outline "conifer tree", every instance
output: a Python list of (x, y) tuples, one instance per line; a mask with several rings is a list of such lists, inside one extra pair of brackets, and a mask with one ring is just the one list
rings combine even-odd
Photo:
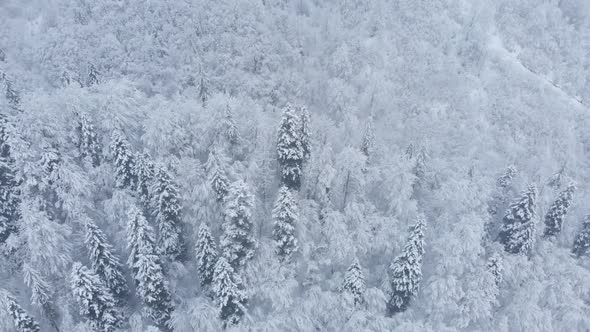
[(535, 226), (534, 221), (536, 213), (536, 202), (537, 190), (535, 186), (530, 186), (527, 190), (522, 193), (520, 198), (510, 205), (503, 219), (503, 223), (499, 235), (499, 240), (504, 246), (505, 251), (510, 253), (527, 255), (532, 248), (534, 241)]
[(224, 323), (224, 327), (238, 323), (245, 312), (245, 305), (247, 301), (247, 298), (243, 288), (242, 282), (240, 277), (231, 266), (228, 262), (225, 257), (220, 257), (215, 266), (213, 282), (213, 288), (218, 304), (219, 302), (220, 317)]
[(112, 139), (111, 148), (116, 176), (116, 185), (120, 188), (134, 188), (136, 183), (135, 166), (135, 161), (127, 141), (120, 132), (114, 132)]
[(310, 114), (308, 110), (305, 106), (300, 107), (301, 119), (301, 144), (303, 155), (303, 160), (308, 161), (311, 155), (311, 118)]
[(87, 319), (92, 327), (99, 331), (109, 332), (114, 331), (121, 325), (122, 317), (115, 307), (115, 301), (112, 295), (106, 286), (101, 281), (97, 275), (81, 264), (77, 262), (72, 265), (71, 282), (72, 292), (80, 307), (80, 314)]
[(181, 214), (180, 197), (176, 183), (174, 183), (170, 174), (164, 168), (159, 168), (156, 173), (154, 183), (152, 189), (156, 206), (155, 211), (159, 232), (158, 247), (161, 251), (161, 254), (169, 256), (173, 259), (179, 259), (184, 250), (184, 242), (182, 234)]
[(92, 269), (97, 274), (117, 300), (122, 300), (126, 295), (128, 291), (125, 279), (122, 272), (122, 267), (119, 259), (113, 253), (113, 249), (111, 245), (107, 243), (105, 236), (101, 230), (90, 220), (87, 220), (85, 227), (86, 229), (85, 244), (88, 251)]
[(16, 172), (14, 162), (11, 156), (10, 146), (8, 140), (9, 139), (7, 127), (8, 123), (4, 116), (0, 113), (0, 244), (4, 243), (9, 236), (17, 230), (17, 221), (20, 217), (19, 209), (20, 201), (20, 191), (18, 187), (19, 183), (16, 179)]
[(587, 215), (583, 221), (582, 228), (576, 236), (574, 242), (572, 252), (578, 257), (587, 255), (590, 251), (590, 215)]
[(4, 62), (6, 60), (6, 56), (4, 51), (1, 48), (0, 51), (0, 62)]
[(223, 123), (225, 130), (225, 135), (227, 139), (230, 144), (235, 144), (239, 142), (240, 137), (238, 128), (235, 121), (233, 113), (229, 105), (227, 105), (224, 114), (223, 119)]
[(365, 278), (359, 261), (355, 258), (354, 262), (350, 266), (347, 271), (344, 277), (344, 281), (342, 286), (342, 290), (349, 292), (353, 295), (355, 305), (359, 305), (364, 303), (364, 293), (366, 289)]
[(225, 167), (225, 163), (223, 162), (222, 153), (218, 148), (212, 148), (209, 152), (208, 160), (205, 166), (208, 174), (209, 182), (213, 190), (218, 201), (223, 201), (223, 200), (227, 194), (229, 185), (229, 181), (226, 174)]
[(370, 117), (367, 122), (364, 129), (361, 146), (361, 150), (363, 154), (367, 157), (369, 157), (372, 153), (374, 149), (375, 145), (375, 134), (373, 125), (373, 121), (372, 117)]
[(287, 105), (284, 109), (280, 126), (279, 125), (277, 146), (278, 160), (281, 171), (282, 182), (291, 189), (299, 190), (301, 184), (301, 180), (304, 157), (304, 149), (302, 145), (301, 134), (301, 120), (291, 105)]
[(7, 310), (11, 317), (12, 317), (16, 332), (39, 332), (40, 328), (39, 324), (30, 316), (25, 312), (23, 308), (19, 305), (14, 297), (7, 293), (8, 292), (2, 291), (3, 299)]
[(493, 255), (488, 259), (487, 266), (489, 272), (494, 276), (495, 284), (498, 286), (502, 283), (503, 279), (503, 269), (502, 260), (501, 256), (497, 255)]
[(257, 244), (253, 234), (253, 229), (252, 212), (254, 201), (253, 197), (244, 181), (238, 179), (230, 188), (226, 199), (225, 220), (223, 224), (223, 234), (220, 243), (223, 255), (234, 268), (244, 266), (246, 262), (254, 256), (254, 252)]
[(93, 64), (90, 64), (88, 72), (87, 86), (90, 86), (95, 85), (100, 83), (100, 78), (99, 80), (100, 74), (96, 68)]
[(295, 228), (298, 218), (298, 208), (293, 193), (285, 186), (280, 188), (276, 202), (273, 211), (274, 227), (273, 232), (273, 236), (276, 246), (276, 253), (278, 254), (281, 261), (289, 261), (294, 252), (298, 251), (298, 242), (295, 236)]
[(145, 153), (137, 153), (135, 157), (135, 166), (134, 173), (137, 179), (136, 188), (139, 198), (145, 209), (149, 210), (149, 206), (152, 198), (150, 192), (151, 187), (152, 187), (155, 174), (155, 167), (152, 159), (149, 154)]
[(197, 266), (202, 287), (203, 286), (207, 286), (212, 283), (215, 270), (215, 265), (218, 259), (217, 249), (208, 225), (204, 221), (199, 228), (198, 237), (196, 245), (196, 250)]
[(204, 106), (206, 105), (208, 100), (209, 100), (210, 94), (208, 86), (209, 84), (205, 76), (202, 73), (199, 83), (199, 98)]
[(43, 278), (40, 273), (25, 263), (23, 266), (24, 283), (31, 289), (31, 303), (38, 308), (39, 308), (43, 315), (49, 320), (53, 327), (57, 330), (59, 325), (58, 318), (58, 314), (50, 298), (50, 286)]
[(130, 253), (128, 260), (128, 264), (132, 271), (137, 288), (137, 293), (144, 303), (148, 314), (160, 327), (165, 327), (171, 316), (173, 310), (173, 306), (170, 293), (167, 282), (164, 277), (161, 261), (157, 254), (155, 247), (154, 233), (152, 228), (147, 221), (138, 208), (134, 207), (129, 211), (129, 222), (127, 231), (128, 235), (128, 246)]
[(78, 139), (78, 147), (80, 155), (83, 159), (88, 158), (95, 167), (100, 165), (101, 147), (99, 142), (97, 136), (94, 126), (88, 118), (88, 115), (84, 113), (78, 113), (78, 123), (77, 127)]
[(18, 107), (18, 104), (19, 106), (21, 100), (20, 96), (18, 92), (15, 88), (13, 83), (10, 77), (4, 73), (2, 73), (2, 80), (4, 81), (5, 89), (5, 96), (7, 100), (12, 107)]
[(576, 187), (572, 184), (560, 193), (558, 197), (553, 203), (549, 209), (545, 217), (545, 227), (543, 236), (546, 238), (550, 237), (554, 237), (561, 232), (564, 220), (572, 201), (574, 192)]
[(422, 276), (422, 261), (424, 253), (424, 241), (425, 221), (420, 218), (417, 223), (412, 229), (402, 253), (394, 260), (390, 267), (390, 284), (391, 288), (387, 305), (388, 313), (392, 315), (406, 310), (411, 300), (418, 292)]

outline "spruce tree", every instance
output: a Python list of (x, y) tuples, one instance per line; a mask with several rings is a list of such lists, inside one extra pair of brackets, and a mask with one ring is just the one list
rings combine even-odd
[(279, 165), (281, 169), (281, 174), (282, 182), (287, 186), (292, 189), (298, 190), (301, 185), (301, 180), (304, 157), (304, 149), (302, 145), (301, 134), (301, 119), (291, 105), (287, 105), (284, 110), (278, 132), (277, 151)]
[(228, 262), (225, 257), (220, 257), (215, 266), (213, 281), (213, 291), (219, 304), (220, 316), (223, 322), (224, 327), (230, 325), (237, 324), (245, 313), (245, 305), (247, 301), (246, 295), (240, 277), (231, 266)]
[(170, 319), (173, 308), (171, 296), (167, 282), (164, 277), (161, 261), (157, 254), (155, 247), (154, 233), (152, 228), (147, 221), (138, 208), (134, 207), (129, 211), (128, 236), (128, 246), (130, 253), (128, 260), (128, 264), (132, 271), (137, 288), (137, 293), (144, 303), (148, 314), (160, 327), (164, 328)]
[(503, 279), (503, 272), (502, 257), (498, 255), (493, 255), (488, 259), (487, 266), (488, 271), (494, 276), (495, 284), (498, 286), (502, 283)]
[(116, 299), (120, 301), (126, 297), (128, 291), (125, 279), (122, 272), (122, 267), (119, 259), (114, 255), (112, 246), (107, 242), (104, 234), (91, 220), (87, 220), (85, 227), (86, 229), (85, 244), (88, 251), (92, 269), (96, 273), (109, 289)]
[(349, 292), (353, 295), (355, 305), (359, 305), (364, 303), (364, 293), (366, 289), (365, 278), (359, 261), (355, 258), (354, 262), (350, 266), (347, 271), (344, 277), (344, 281), (342, 286), (342, 290)]
[(546, 238), (550, 237), (554, 237), (561, 232), (564, 220), (572, 201), (574, 192), (576, 187), (572, 184), (560, 193), (558, 197), (551, 206), (545, 217), (545, 227), (543, 236)]
[(198, 237), (196, 245), (196, 251), (197, 265), (200, 281), (202, 286), (207, 286), (211, 284), (213, 279), (215, 269), (215, 265), (218, 259), (217, 249), (208, 225), (204, 221), (199, 228)]
[(155, 211), (159, 232), (158, 247), (163, 255), (167, 255), (173, 259), (179, 259), (183, 253), (184, 249), (184, 242), (182, 234), (181, 214), (180, 197), (176, 183), (174, 183), (170, 174), (164, 168), (159, 168), (156, 173), (152, 191), (156, 206)]
[(40, 273), (27, 264), (25, 262), (22, 269), (23, 271), (24, 281), (31, 291), (31, 303), (39, 309), (42, 313), (50, 322), (52, 326), (58, 330), (59, 323), (58, 318), (58, 314), (51, 300), (51, 293), (49, 284), (44, 280)]
[(8, 313), (12, 316), (16, 332), (39, 332), (40, 328), (39, 324), (30, 316), (26, 313), (22, 307), (18, 304), (15, 298), (6, 292), (3, 291), (4, 300)]
[(222, 153), (218, 148), (213, 148), (209, 151), (209, 155), (205, 166), (208, 174), (209, 182), (218, 201), (223, 201), (227, 194), (229, 185), (229, 181), (226, 174), (224, 161), (222, 157)]
[(576, 236), (574, 242), (572, 252), (578, 257), (584, 256), (590, 253), (590, 215), (587, 215), (583, 221), (582, 228)]
[(537, 188), (531, 185), (527, 190), (522, 193), (520, 198), (510, 205), (503, 219), (503, 223), (499, 235), (499, 240), (504, 246), (505, 251), (509, 253), (527, 255), (532, 248), (534, 242), (536, 206)]
[(0, 244), (4, 243), (9, 235), (17, 231), (17, 221), (20, 217), (19, 207), (20, 203), (20, 195), (19, 184), (16, 178), (16, 171), (14, 161), (11, 156), (8, 132), (8, 122), (4, 116), (0, 113)]
[(206, 106), (207, 102), (209, 99), (210, 95), (209, 88), (209, 84), (206, 78), (202, 73), (201, 76), (199, 83), (199, 98), (204, 106)]
[(276, 246), (276, 253), (278, 254), (281, 261), (289, 261), (294, 252), (298, 251), (298, 243), (295, 234), (295, 229), (298, 219), (298, 208), (293, 193), (285, 186), (280, 188), (276, 202), (273, 211), (274, 227), (273, 232), (273, 236)]
[(364, 130), (361, 145), (361, 150), (363, 154), (367, 157), (369, 157), (372, 153), (374, 149), (375, 145), (375, 134), (373, 125), (373, 121), (372, 117), (370, 117), (367, 122)]
[(230, 144), (237, 144), (240, 138), (239, 131), (235, 121), (233, 113), (229, 105), (227, 105), (225, 109), (224, 115), (222, 120), (226, 138)]
[(135, 161), (127, 141), (120, 132), (115, 132), (112, 138), (111, 149), (114, 165), (115, 166), (116, 182), (117, 187), (122, 188), (134, 188), (136, 184), (135, 165)]
[(422, 261), (424, 253), (424, 241), (425, 221), (420, 218), (411, 231), (407, 243), (402, 252), (393, 262), (390, 267), (390, 284), (391, 288), (387, 305), (388, 312), (391, 316), (396, 313), (405, 311), (409, 305), (412, 298), (417, 294), (422, 276), (421, 267), (422, 269)]
[(99, 142), (97, 136), (94, 126), (89, 119), (87, 114), (83, 113), (79, 113), (78, 116), (77, 132), (78, 134), (78, 147), (80, 155), (84, 159), (88, 159), (95, 167), (100, 165), (101, 147)]
[(17, 90), (15, 89), (14, 84), (9, 76), (4, 73), (2, 73), (2, 78), (4, 82), (5, 88), (5, 96), (9, 104), (14, 108), (18, 107), (20, 103), (21, 99), (19, 94)]
[(134, 173), (136, 177), (137, 181), (136, 186), (136, 192), (138, 193), (140, 202), (148, 212), (150, 206), (151, 198), (150, 190), (153, 184), (153, 180), (155, 175), (155, 167), (152, 159), (149, 154), (145, 153), (137, 153), (135, 157), (135, 164)]
[(237, 180), (230, 188), (226, 199), (225, 220), (223, 224), (223, 234), (220, 242), (222, 254), (232, 266), (234, 269), (244, 265), (247, 261), (253, 257), (257, 244), (253, 234), (252, 212), (254, 201), (253, 197), (249, 190), (248, 186), (241, 180)]
[(310, 114), (308, 110), (305, 106), (300, 107), (301, 129), (301, 144), (303, 155), (303, 160), (308, 161), (311, 155), (311, 118)]
[(100, 78), (99, 80), (100, 74), (96, 68), (93, 64), (90, 64), (88, 71), (87, 86), (92, 86), (100, 83)]
[(115, 307), (116, 303), (112, 295), (106, 286), (101, 281), (97, 275), (81, 264), (77, 262), (72, 265), (71, 282), (72, 292), (80, 307), (80, 314), (85, 317), (93, 328), (99, 331), (111, 332), (116, 330), (122, 324), (122, 317)]

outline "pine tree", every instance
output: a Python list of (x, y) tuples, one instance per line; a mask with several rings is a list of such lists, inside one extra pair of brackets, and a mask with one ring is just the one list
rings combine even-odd
[(50, 322), (53, 327), (59, 330), (58, 314), (53, 303), (51, 302), (50, 295), (50, 286), (43, 278), (40, 273), (25, 263), (23, 266), (24, 283), (31, 289), (31, 303), (38, 308), (39, 308), (42, 313)]
[(546, 238), (550, 237), (554, 237), (561, 232), (564, 220), (572, 201), (574, 192), (576, 188), (572, 183), (565, 190), (560, 193), (558, 197), (551, 206), (545, 217), (545, 227), (543, 236)]
[(99, 142), (97, 136), (94, 126), (88, 118), (87, 114), (83, 113), (79, 113), (78, 116), (77, 132), (78, 134), (78, 147), (80, 155), (83, 159), (88, 158), (95, 167), (100, 165), (101, 147)]
[(364, 293), (366, 289), (365, 278), (360, 265), (359, 261), (355, 258), (354, 262), (350, 266), (347, 271), (344, 277), (344, 281), (342, 286), (342, 290), (349, 292), (353, 295), (355, 305), (359, 305), (364, 303)]
[(574, 242), (572, 252), (578, 257), (586, 255), (590, 252), (590, 215), (587, 215), (583, 221), (582, 228), (576, 236)]
[(16, 178), (16, 172), (14, 162), (11, 156), (10, 146), (8, 140), (9, 139), (7, 127), (8, 123), (4, 116), (0, 113), (0, 244), (4, 243), (10, 235), (17, 231), (17, 221), (20, 217), (19, 209), (20, 201), (20, 195), (19, 184)]
[(26, 313), (22, 307), (17, 303), (16, 299), (7, 293), (8, 292), (3, 291), (4, 300), (8, 313), (12, 316), (16, 332), (39, 332), (40, 328), (39, 324), (30, 316)]
[(279, 191), (273, 212), (274, 225), (273, 236), (276, 246), (276, 253), (278, 254), (281, 261), (289, 261), (294, 252), (298, 251), (298, 243), (295, 234), (295, 229), (298, 219), (298, 208), (292, 192), (284, 185)]
[(370, 117), (367, 122), (364, 129), (361, 146), (361, 150), (363, 154), (367, 157), (369, 157), (373, 152), (375, 145), (375, 134), (373, 125), (373, 121), (372, 117)]
[(149, 154), (145, 153), (137, 153), (135, 157), (135, 164), (134, 173), (137, 179), (136, 188), (140, 200), (146, 210), (149, 210), (149, 206), (152, 198), (150, 192), (151, 187), (152, 187), (155, 174), (155, 167), (152, 159)]
[(129, 147), (127, 140), (123, 137), (121, 133), (115, 132), (112, 138), (111, 149), (115, 168), (116, 178), (116, 185), (120, 188), (134, 188), (136, 183), (135, 166), (135, 160)]
[(527, 191), (523, 192), (518, 200), (511, 204), (506, 212), (499, 235), (500, 242), (504, 245), (505, 251), (510, 253), (527, 255), (532, 248), (534, 241), (535, 224), (534, 224), (536, 204), (537, 188), (531, 185)]
[(198, 237), (196, 245), (196, 250), (197, 266), (202, 287), (203, 286), (207, 286), (212, 283), (215, 270), (215, 265), (218, 259), (217, 249), (208, 225), (203, 222), (199, 228)]
[(5, 96), (9, 103), (12, 107), (18, 107), (18, 104), (19, 106), (21, 100), (20, 96), (18, 92), (14, 87), (14, 85), (10, 77), (4, 73), (2, 73), (2, 80), (4, 81), (5, 89)]
[(223, 234), (220, 243), (223, 255), (234, 268), (244, 266), (246, 262), (254, 256), (254, 252), (257, 244), (253, 234), (252, 212), (254, 200), (245, 182), (239, 180), (232, 184), (226, 198), (225, 221), (223, 224)]
[(303, 160), (308, 161), (311, 155), (311, 118), (310, 114), (308, 110), (304, 105), (300, 109), (301, 117), (300, 115), (301, 121), (301, 144), (303, 155)]
[(129, 211), (128, 238), (128, 246), (130, 253), (128, 260), (128, 264), (132, 271), (135, 282), (137, 286), (137, 293), (144, 303), (148, 314), (160, 327), (165, 327), (171, 316), (172, 311), (174, 310), (167, 282), (164, 277), (161, 261), (157, 254), (155, 247), (154, 233), (152, 227), (149, 225), (139, 209), (134, 207)]
[(413, 228), (409, 236), (408, 241), (403, 251), (394, 261), (390, 267), (390, 284), (391, 288), (389, 300), (387, 304), (387, 308), (390, 315), (406, 310), (412, 298), (417, 294), (422, 276), (421, 267), (422, 269), (422, 261), (424, 253), (424, 241), (425, 221), (420, 218), (417, 223)]
[(156, 205), (155, 211), (159, 232), (158, 247), (161, 251), (161, 254), (170, 256), (173, 259), (179, 259), (184, 250), (184, 242), (182, 234), (181, 214), (180, 197), (176, 183), (174, 183), (170, 174), (164, 168), (159, 168), (156, 173), (154, 183), (152, 189)]
[(213, 282), (213, 290), (219, 305), (220, 313), (220, 317), (224, 323), (224, 327), (238, 323), (245, 312), (245, 305), (247, 301), (246, 295), (244, 291), (240, 276), (235, 271), (228, 262), (225, 257), (220, 257), (215, 266)]
[(71, 282), (72, 292), (78, 303), (80, 308), (80, 314), (87, 319), (92, 327), (100, 331), (110, 332), (115, 330), (121, 325), (122, 317), (115, 307), (115, 301), (112, 295), (106, 286), (101, 281), (97, 275), (81, 264), (77, 262), (72, 265)]
[(223, 162), (222, 153), (218, 148), (212, 148), (209, 152), (208, 160), (205, 166), (208, 174), (209, 182), (215, 194), (218, 201), (223, 201), (227, 194), (229, 185), (229, 181), (226, 174), (225, 167), (225, 163)]
[(277, 150), (278, 156), (278, 160), (281, 171), (282, 182), (291, 189), (299, 190), (301, 184), (301, 180), (304, 157), (304, 151), (301, 139), (301, 120), (290, 104), (284, 110), (278, 132)]
[(112, 253), (113, 249), (111, 245), (107, 243), (105, 236), (101, 230), (90, 220), (87, 220), (85, 226), (86, 230), (85, 243), (88, 251), (92, 269), (96, 273), (109, 289), (116, 299), (120, 300), (124, 299), (128, 291), (125, 279), (122, 272), (122, 267), (119, 259)]
[(100, 78), (99, 80), (100, 74), (96, 68), (93, 64), (90, 64), (88, 72), (87, 86), (90, 86), (101, 83), (100, 82)]
[(495, 284), (498, 286), (502, 283), (503, 279), (503, 269), (502, 260), (501, 256), (497, 255), (493, 255), (488, 259), (487, 266), (489, 272), (494, 276)]

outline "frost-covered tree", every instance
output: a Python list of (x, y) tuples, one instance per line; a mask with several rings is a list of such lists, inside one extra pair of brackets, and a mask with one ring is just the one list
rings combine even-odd
[(304, 157), (304, 152), (301, 137), (301, 120), (296, 111), (291, 105), (287, 105), (284, 109), (280, 125), (279, 124), (277, 146), (278, 160), (281, 171), (282, 182), (287, 186), (292, 189), (298, 190), (300, 188)]
[(225, 169), (226, 165), (221, 151), (217, 148), (213, 148), (209, 151), (209, 155), (205, 166), (207, 171), (209, 182), (213, 190), (218, 201), (223, 201), (228, 192), (229, 182)]
[(87, 220), (85, 224), (85, 244), (88, 251), (92, 269), (99, 277), (109, 289), (116, 299), (121, 300), (125, 297), (128, 291), (125, 278), (122, 272), (122, 267), (119, 258), (114, 255), (112, 246), (106, 240), (104, 233), (91, 220)]
[(503, 279), (503, 272), (502, 257), (499, 255), (493, 255), (488, 259), (487, 264), (487, 268), (489, 272), (493, 275), (495, 283), (498, 286), (502, 283)]
[(38, 308), (41, 312), (50, 322), (53, 327), (57, 330), (59, 325), (57, 312), (54, 304), (51, 300), (51, 293), (49, 285), (39, 272), (34, 269), (28, 264), (24, 263), (22, 268), (23, 272), (24, 281), (31, 291), (31, 301), (32, 305)]
[(112, 295), (106, 286), (101, 281), (99, 277), (80, 263), (77, 262), (72, 265), (71, 280), (71, 286), (74, 297), (79, 304), (80, 314), (87, 319), (90, 324), (95, 330), (109, 332), (114, 331), (122, 324), (122, 317), (116, 308), (116, 303)]
[(311, 116), (308, 109), (304, 106), (299, 108), (300, 112), (301, 124), (301, 145), (303, 156), (304, 161), (309, 161), (311, 154), (311, 137), (312, 133), (311, 128)]
[(14, 84), (12, 80), (6, 73), (2, 73), (2, 76), (0, 80), (4, 82), (5, 90), (5, 95), (6, 99), (12, 107), (18, 107), (21, 101), (21, 98), (19, 92), (15, 89)]
[(79, 113), (76, 130), (78, 137), (78, 147), (80, 155), (83, 159), (88, 159), (94, 167), (99, 166), (101, 157), (102, 149), (97, 136), (94, 126), (86, 113)]
[(88, 86), (92, 86), (100, 83), (100, 74), (99, 72), (93, 64), (90, 64), (89, 68), (88, 69), (88, 77), (86, 81), (86, 85)]
[(417, 295), (422, 277), (422, 263), (424, 252), (424, 232), (426, 227), (424, 219), (419, 219), (412, 229), (402, 253), (394, 260), (389, 269), (389, 276), (390, 288), (389, 299), (387, 303), (387, 310), (390, 315), (405, 311), (409, 305), (412, 298)]
[(584, 219), (580, 230), (576, 236), (574, 242), (572, 251), (576, 256), (580, 257), (586, 255), (590, 252), (590, 215), (586, 215)]
[(572, 184), (560, 193), (558, 197), (553, 203), (550, 207), (545, 217), (545, 227), (543, 235), (545, 238), (557, 236), (562, 230), (563, 224), (565, 218), (572, 201), (576, 187)]
[(219, 305), (220, 317), (224, 323), (224, 326), (237, 324), (245, 313), (245, 306), (247, 299), (241, 279), (226, 259), (225, 257), (220, 257), (215, 266), (215, 270), (213, 280), (213, 290)]
[(514, 166), (508, 166), (504, 172), (496, 181), (496, 187), (488, 204), (488, 211), (490, 214), (490, 219), (485, 226), (485, 235), (487, 240), (492, 240), (496, 238), (501, 224), (502, 212), (506, 210), (510, 201), (515, 193), (513, 184), (514, 178), (518, 172)]
[(204, 222), (199, 226), (198, 238), (196, 244), (196, 252), (197, 266), (199, 274), (199, 278), (202, 286), (209, 286), (212, 282), (215, 270), (215, 265), (218, 259), (216, 244), (212, 236), (208, 225)]
[(120, 188), (132, 188), (136, 185), (135, 164), (135, 160), (131, 150), (127, 141), (120, 132), (114, 132), (112, 138), (111, 147), (111, 151), (116, 173), (116, 185)]
[(128, 264), (133, 273), (133, 277), (137, 287), (137, 293), (144, 303), (149, 317), (161, 327), (165, 327), (169, 320), (174, 309), (167, 281), (164, 276), (161, 262), (155, 247), (154, 231), (138, 208), (132, 207), (129, 212), (127, 234), (128, 247), (130, 252), (128, 260)]
[(253, 232), (253, 216), (252, 212), (254, 203), (253, 197), (247, 184), (243, 180), (238, 180), (231, 185), (225, 201), (225, 205), (223, 229), (223, 234), (220, 241), (221, 253), (234, 268), (244, 266), (247, 261), (253, 257), (257, 244)]
[(373, 118), (371, 117), (370, 117), (367, 122), (364, 129), (361, 145), (361, 150), (366, 157), (368, 157), (372, 155), (375, 145), (375, 135), (373, 122)]
[(159, 231), (158, 246), (161, 254), (166, 255), (174, 259), (179, 259), (183, 253), (184, 249), (184, 241), (182, 231), (180, 196), (177, 185), (173, 180), (168, 171), (163, 168), (159, 168), (156, 173), (153, 185), (151, 191), (153, 195), (155, 203), (155, 213)]
[(272, 214), (274, 221), (273, 238), (275, 242), (276, 248), (275, 250), (281, 261), (289, 261), (291, 257), (298, 249), (298, 242), (296, 236), (296, 227), (298, 219), (298, 209), (293, 192), (285, 186), (282, 186), (279, 191)]
[(17, 221), (19, 217), (20, 191), (18, 186), (19, 184), (16, 178), (16, 171), (13, 158), (11, 156), (11, 148), (8, 139), (9, 139), (7, 127), (8, 123), (4, 116), (0, 113), (0, 244), (6, 241), (9, 235), (17, 230)]
[(139, 196), (139, 198), (144, 207), (144, 208), (148, 209), (151, 201), (151, 196), (150, 189), (152, 185), (155, 174), (155, 168), (154, 164), (150, 155), (146, 153), (137, 153), (135, 157), (134, 171), (137, 181), (136, 186), (136, 190)]
[(199, 90), (198, 95), (203, 105), (206, 105), (210, 97), (209, 84), (209, 83), (204, 74), (202, 74), (198, 85)]
[(531, 185), (515, 202), (510, 205), (503, 219), (503, 223), (499, 235), (499, 240), (504, 246), (505, 251), (510, 253), (527, 255), (533, 247), (534, 242), (535, 224), (537, 189)]
[(366, 286), (365, 279), (361, 265), (356, 257), (353, 263), (349, 267), (346, 272), (343, 283), (342, 288), (343, 291), (346, 291), (353, 295), (355, 305), (359, 305), (364, 303), (364, 294), (366, 290)]
[(17, 302), (15, 298), (5, 291), (0, 294), (3, 298), (3, 302), (5, 303), (6, 309), (12, 318), (16, 332), (39, 332), (40, 328), (39, 324), (29, 315), (25, 311)]

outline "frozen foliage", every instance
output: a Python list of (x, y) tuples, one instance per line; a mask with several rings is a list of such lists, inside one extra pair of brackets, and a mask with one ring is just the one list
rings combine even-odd
[(575, 185), (569, 185), (566, 189), (559, 194), (559, 196), (553, 203), (550, 207), (545, 217), (545, 227), (543, 235), (545, 237), (552, 237), (557, 235), (562, 231), (563, 223), (565, 218), (572, 201), (575, 189)]
[(149, 154), (145, 153), (137, 153), (135, 156), (134, 173), (137, 178), (136, 188), (139, 198), (145, 209), (149, 211), (149, 207), (151, 204), (151, 194), (150, 190), (154, 180), (155, 172), (155, 166)]
[(572, 252), (579, 257), (582, 256), (587, 255), (590, 251), (590, 215), (586, 215), (584, 219), (581, 228), (578, 232), (575, 238), (573, 246)]
[(215, 241), (212, 237), (209, 227), (204, 221), (199, 228), (198, 236), (196, 244), (196, 257), (198, 268), (199, 278), (202, 286), (207, 286), (211, 284), (213, 279), (216, 264), (218, 257)]
[(29, 315), (25, 311), (17, 302), (15, 298), (3, 290), (0, 294), (0, 297), (4, 297), (0, 300), (0, 304), (4, 304), (6, 308), (13, 320), (16, 332), (39, 332), (40, 328), (39, 324)]
[(424, 233), (426, 225), (424, 219), (419, 219), (410, 232), (407, 243), (402, 252), (393, 262), (389, 268), (389, 282), (391, 288), (387, 305), (388, 314), (392, 315), (407, 310), (410, 303), (411, 299), (417, 295), (422, 277), (422, 264), (424, 252)]
[(495, 283), (499, 287), (503, 280), (503, 272), (502, 257), (499, 255), (495, 254), (489, 258), (487, 262), (487, 268), (489, 272), (493, 275)]
[(136, 184), (135, 159), (128, 143), (121, 132), (115, 132), (112, 137), (111, 144), (111, 153), (115, 169), (116, 177), (116, 185), (120, 188), (133, 188)]
[(99, 166), (101, 161), (102, 153), (102, 149), (94, 126), (86, 113), (82, 112), (78, 114), (78, 121), (76, 129), (78, 136), (78, 148), (82, 159), (88, 159), (93, 166)]
[(254, 199), (247, 184), (243, 180), (238, 180), (231, 185), (225, 201), (225, 205), (223, 229), (223, 234), (220, 241), (221, 253), (231, 265), (232, 267), (236, 269), (245, 265), (247, 261), (253, 258), (257, 246), (257, 242), (254, 236), (254, 229), (252, 208), (254, 208)]
[(374, 151), (375, 145), (375, 135), (374, 128), (373, 119), (371, 116), (367, 121), (364, 129), (362, 138), (361, 147), (361, 151), (368, 157), (372, 155)]
[(157, 246), (161, 254), (171, 257), (173, 259), (180, 259), (184, 251), (184, 243), (182, 227), (180, 199), (177, 185), (173, 180), (171, 174), (165, 169), (160, 167), (156, 172), (153, 186), (151, 191), (153, 196), (155, 208), (154, 208), (159, 231), (159, 236)]
[(514, 254), (521, 254), (525, 255), (529, 254), (533, 246), (535, 238), (535, 226), (537, 190), (537, 188), (531, 185), (515, 202), (511, 204), (504, 217), (503, 222), (499, 236), (500, 241), (504, 246), (505, 251)]
[(224, 326), (227, 325), (237, 324), (241, 319), (245, 312), (245, 305), (247, 301), (246, 295), (240, 277), (231, 266), (225, 257), (220, 257), (215, 266), (215, 270), (213, 280), (213, 290), (217, 301), (219, 305), (220, 317), (224, 322)]
[(78, 303), (81, 315), (88, 320), (91, 326), (98, 331), (110, 332), (115, 331), (122, 321), (122, 317), (115, 307), (115, 301), (112, 295), (106, 286), (101, 281), (99, 277), (81, 264), (77, 262), (72, 265), (71, 280), (71, 287), (73, 295)]
[(365, 296), (366, 287), (365, 278), (363, 273), (362, 268), (357, 258), (353, 262), (348, 268), (344, 277), (342, 288), (343, 291), (350, 292), (353, 296), (355, 305), (359, 305), (365, 302), (364, 296)]
[(273, 236), (276, 246), (276, 251), (281, 261), (289, 261), (294, 253), (298, 250), (298, 242), (296, 236), (296, 227), (298, 223), (298, 209), (293, 192), (288, 187), (284, 186), (279, 189), (279, 190), (273, 211), (274, 229), (273, 227)]
[(206, 165), (205, 165), (207, 172), (210, 185), (218, 201), (223, 201), (228, 192), (229, 186), (229, 181), (225, 169), (226, 165), (221, 150), (215, 147), (210, 149)]
[(296, 109), (292, 105), (287, 105), (284, 109), (280, 125), (278, 130), (277, 151), (279, 164), (281, 168), (282, 181), (288, 187), (296, 190), (300, 188), (303, 169), (303, 164), (305, 153), (302, 137), (302, 127), (301, 118)]
[(19, 204), (20, 204), (18, 184), (16, 178), (14, 161), (11, 156), (11, 150), (9, 141), (8, 122), (4, 115), (0, 114), (0, 244), (4, 242), (8, 237), (12, 233), (17, 230), (17, 221), (19, 217)]

